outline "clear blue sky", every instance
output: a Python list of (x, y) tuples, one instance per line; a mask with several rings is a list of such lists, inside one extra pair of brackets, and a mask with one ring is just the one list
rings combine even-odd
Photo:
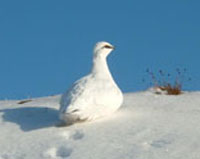
[(116, 46), (116, 50), (108, 58), (109, 65), (113, 75), (120, 87), (125, 92), (144, 90), (147, 84), (142, 82), (142, 78), (146, 76), (145, 69), (149, 68), (156, 71), (160, 68), (169, 72), (173, 71), (178, 67), (187, 68), (189, 76), (192, 76), (192, 81), (183, 85), (186, 90), (200, 90), (200, 8), (200, 1), (179, 0), (157, 1), (142, 0), (138, 1), (129, 0), (125, 1), (107, 0), (96, 1), (92, 0), (76, 1), (78, 0), (61, 0), (57, 1), (47, 0), (36, 0), (32, 1), (22, 0), (19, 1), (13, 0), (0, 1), (0, 99), (10, 99), (43, 96), (62, 93), (69, 87), (71, 83), (89, 72), (91, 65), (92, 52), (94, 44), (98, 41), (106, 40)]

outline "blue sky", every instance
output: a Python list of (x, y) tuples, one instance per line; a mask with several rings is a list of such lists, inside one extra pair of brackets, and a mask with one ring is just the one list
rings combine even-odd
[(49, 0), (19, 1), (9, 0), (0, 2), (0, 99), (11, 99), (43, 96), (61, 93), (65, 91), (73, 82), (90, 71), (93, 46), (98, 41), (106, 40), (116, 46), (116, 50), (108, 57), (109, 66), (116, 81), (120, 87), (124, 92), (137, 91), (145, 89), (150, 81), (143, 83), (142, 78), (146, 77), (145, 69), (149, 68), (155, 72), (161, 69), (168, 72), (173, 72), (178, 67), (188, 69), (188, 77), (192, 77), (192, 81), (184, 83), (184, 89), (189, 90), (200, 90), (200, 74), (199, 70), (200, 66), (200, 19), (200, 1), (179, 0), (159, 1), (153, 1), (145, 0), (137, 1), (129, 0), (125, 1), (105, 0), (97, 1), (91, 0), (79, 1), (61, 0), (57, 1)]

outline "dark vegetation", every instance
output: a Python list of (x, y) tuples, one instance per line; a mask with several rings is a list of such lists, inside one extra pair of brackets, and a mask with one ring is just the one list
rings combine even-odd
[(23, 100), (18, 102), (17, 104), (23, 104), (33, 101), (30, 99), (26, 99), (28, 100)]
[(175, 75), (174, 73), (173, 75), (167, 72), (162, 71), (164, 70), (160, 70), (157, 72), (153, 72), (149, 69), (146, 70), (146, 73), (150, 76), (151, 80), (151, 86), (152, 84), (156, 94), (164, 94), (161, 92), (165, 92), (165, 94), (170, 95), (179, 95), (183, 93), (183, 90), (182, 90), (184, 82), (189, 81), (191, 81), (191, 78), (186, 78), (186, 74), (187, 70), (185, 69), (181, 69), (177, 68), (175, 71)]

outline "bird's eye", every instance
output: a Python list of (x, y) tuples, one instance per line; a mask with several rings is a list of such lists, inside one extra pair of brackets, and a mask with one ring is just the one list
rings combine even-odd
[(112, 49), (113, 47), (109, 45), (105, 45), (104, 48)]

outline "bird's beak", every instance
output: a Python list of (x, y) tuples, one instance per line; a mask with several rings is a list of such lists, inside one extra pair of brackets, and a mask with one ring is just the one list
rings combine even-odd
[(115, 46), (112, 46), (112, 49), (115, 50)]

